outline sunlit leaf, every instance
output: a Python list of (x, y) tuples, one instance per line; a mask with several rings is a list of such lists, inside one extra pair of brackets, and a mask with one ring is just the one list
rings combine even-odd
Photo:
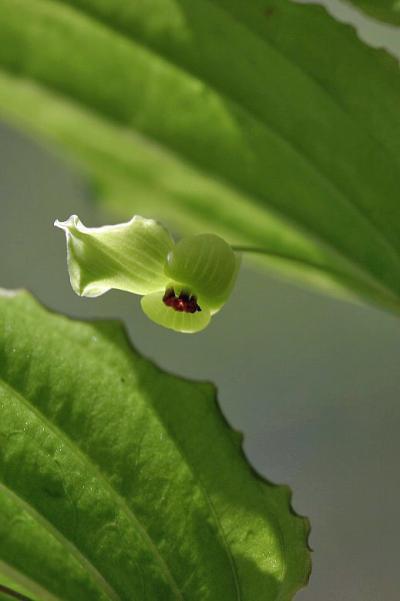
[(12, 295), (1, 293), (0, 298), (0, 572), (19, 582), (41, 601), (256, 601), (285, 601), (293, 598), (294, 592), (306, 582), (309, 570), (309, 554), (306, 543), (308, 522), (292, 513), (288, 488), (268, 484), (251, 469), (243, 455), (240, 435), (229, 428), (217, 406), (214, 389), (210, 384), (191, 382), (165, 373), (132, 349), (120, 324), (112, 322), (79, 322), (49, 313), (24, 292)]

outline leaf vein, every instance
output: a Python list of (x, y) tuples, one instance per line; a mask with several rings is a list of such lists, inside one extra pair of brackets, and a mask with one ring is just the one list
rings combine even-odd
[[(344, 200), (375, 233), (391, 254), (400, 260), (400, 252), (393, 243), (380, 228), (367, 211), (356, 202), (352, 197), (347, 195), (330, 176), (325, 173), (313, 158), (271, 123), (262, 119), (260, 115), (234, 96), (230, 97), (221, 87), (205, 77), (199, 75), (188, 68), (155, 50), (152, 46), (139, 39), (132, 37), (122, 29), (103, 20), (87, 8), (81, 6), (71, 9), (75, 12), (103, 26), (107, 31), (112, 32), (127, 42), (141, 47), (164, 62), (174, 66), (187, 75), (199, 81), (206, 83), (208, 87), (230, 103), (234, 104), (291, 149), (303, 161), (334, 191)], [(250, 34), (254, 35), (266, 45), (271, 47), (286, 60), (300, 70), (300, 72), (316, 85), (340, 110), (346, 117), (351, 119), (359, 127), (358, 122), (354, 118), (353, 114), (346, 110), (333, 94), (324, 86), (308, 71), (285, 54), (281, 49), (249, 28)], [(389, 150), (374, 136), (368, 131), (368, 136), (386, 152)], [(224, 12), (243, 27), (243, 23), (238, 20), (236, 16), (225, 8), (219, 8)], [(48, 0), (55, 5), (65, 5), (65, 0)], [(162, 144), (173, 148), (174, 152), (182, 156), (174, 147), (163, 140)], [(285, 214), (285, 211), (271, 203), (275, 209)], [(183, 157), (186, 161), (188, 157)]]
[[(60, 542), (66, 547), (71, 554), (93, 577), (95, 581), (108, 598), (114, 601), (121, 601), (121, 598), (94, 565), (76, 546), (73, 542), (69, 539), (52, 523), (45, 517), (25, 499), (19, 495), (13, 490), (8, 487), (4, 482), (0, 482), (0, 489), (4, 494), (9, 496), (12, 500), (24, 508), (25, 511), (37, 522), (38, 522)], [(0, 379), (0, 386), (5, 384)]]
[[(63, 431), (33, 404), (17, 389), (0, 376), (0, 384), (13, 395), (30, 411), (53, 432), (55, 436), (61, 438), (72, 452), (76, 456), (88, 465), (95, 474), (97, 479), (113, 496), (123, 512), (138, 530), (152, 553), (156, 561), (159, 565), (171, 589), (175, 596), (179, 601), (183, 601), (183, 597), (175, 580), (169, 568), (154, 542), (145, 527), (117, 490), (112, 485), (99, 466), (94, 463), (91, 457), (73, 442), (67, 434)], [(119, 597), (115, 592), (114, 599), (119, 599)], [(104, 580), (103, 576), (98, 573), (100, 577)], [(67, 539), (61, 534), (66, 541)]]

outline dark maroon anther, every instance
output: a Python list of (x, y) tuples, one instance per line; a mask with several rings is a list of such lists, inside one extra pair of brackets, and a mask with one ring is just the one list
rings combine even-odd
[(173, 308), (177, 311), (182, 312), (186, 311), (186, 303), (183, 299), (179, 298), (176, 298), (174, 301)]
[(175, 293), (173, 289), (174, 288), (170, 288), (166, 290), (164, 295), (163, 298), (163, 302), (168, 306), (173, 306), (175, 299)]
[(166, 290), (163, 299), (164, 303), (167, 299), (171, 298), (175, 298), (175, 292), (173, 288), (169, 288), (167, 289)]
[(201, 311), (201, 307), (197, 304), (197, 299), (194, 295), (190, 297), (190, 301), (193, 313), (198, 311), (199, 312)]
[(181, 291), (178, 298), (173, 288), (168, 288), (165, 293), (162, 299), (165, 305), (170, 307), (179, 312), (183, 312), (194, 313), (201, 310), (200, 306), (197, 303), (196, 296), (190, 294), (190, 292), (185, 291)]

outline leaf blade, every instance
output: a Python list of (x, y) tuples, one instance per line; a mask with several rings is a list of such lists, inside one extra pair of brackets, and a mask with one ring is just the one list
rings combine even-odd
[[(82, 323), (49, 314), (24, 293), (13, 297), (0, 297), (0, 399), (1, 409), (0, 436), (8, 442), (0, 446), (0, 485), (13, 493), (7, 496), (10, 511), (29, 511), (29, 519), (36, 524), (34, 533), (7, 527), (11, 520), (0, 518), (0, 526), (9, 536), (0, 538), (0, 561), (6, 556), (16, 570), (26, 570), (26, 576), (62, 599), (83, 598), (138, 599), (255, 599), (255, 595), (272, 601), (290, 598), (305, 581), (309, 570), (309, 556), (306, 546), (307, 522), (290, 513), (287, 492), (255, 478), (240, 453), (238, 439), (220, 416), (213, 388), (167, 375), (132, 351), (123, 331), (114, 322)], [(42, 551), (38, 561), (26, 561), (28, 549), (48, 548), (35, 542), (34, 534), (38, 541), (53, 540), (49, 557)], [(67, 574), (71, 582), (57, 581), (58, 572)], [(6, 495), (0, 495), (0, 503), (6, 503)], [(54, 552), (58, 545), (64, 553)]]

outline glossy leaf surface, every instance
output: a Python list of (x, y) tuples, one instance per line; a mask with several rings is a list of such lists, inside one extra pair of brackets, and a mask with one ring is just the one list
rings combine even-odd
[(218, 408), (211, 384), (191, 382), (163, 372), (132, 349), (119, 323), (73, 321), (47, 312), (25, 293), (1, 294), (0, 302), (0, 573), (22, 583), (40, 601), (174, 600), (199, 601), (282, 601), (292, 599), (294, 592), (305, 583), (309, 570), (309, 553), (306, 546), (307, 522), (292, 513), (288, 488), (268, 484), (253, 472), (242, 455), (240, 435), (229, 428)]
[(294, 4), (286, 0), (198, 0), (156, 0), (127, 3), (123, 0), (0, 0), (0, 114), (65, 148), (95, 182), (97, 194), (124, 219), (137, 212), (180, 227), (180, 233), (207, 231), (222, 235), (229, 243), (256, 246), (270, 253), (269, 264), (339, 292), (353, 293), (398, 311), (400, 303), (400, 208), (398, 197), (400, 186), (400, 80), (398, 62), (382, 51), (369, 48), (359, 40), (353, 28), (336, 22), (319, 6)]

